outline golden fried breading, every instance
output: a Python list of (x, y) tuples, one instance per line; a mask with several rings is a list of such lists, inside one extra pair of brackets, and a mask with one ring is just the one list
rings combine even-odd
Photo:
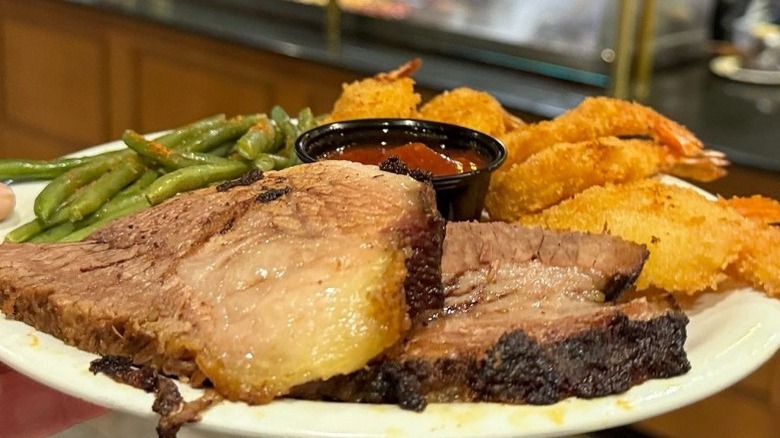
[[(486, 205), (491, 217), (509, 221), (516, 220), (520, 215), (538, 212), (593, 186), (611, 183), (621, 183), (641, 179), (663, 172), (683, 177), (702, 176), (717, 174), (722, 170), (717, 163), (705, 158), (695, 160), (678, 156), (665, 147), (650, 140), (622, 139), (615, 137), (601, 137), (597, 139), (574, 143), (559, 143), (536, 153), (523, 162), (499, 169), (492, 177)], [(678, 175), (680, 169), (685, 170)]]
[(718, 202), (725, 207), (733, 209), (749, 220), (742, 232), (744, 244), (742, 253), (736, 263), (736, 269), (740, 277), (745, 278), (771, 295), (780, 297), (780, 227), (772, 225), (780, 223), (780, 202), (773, 199), (758, 195), (748, 197), (735, 197), (728, 199), (719, 199)]
[(504, 168), (493, 175), (486, 200), (486, 206), (491, 218), (508, 221), (516, 220), (523, 215), (540, 211), (575, 195), (592, 186), (631, 181), (657, 174), (664, 166), (663, 148), (648, 140), (624, 140), (613, 137), (603, 137), (598, 139), (575, 143), (560, 143), (539, 152), (523, 162), (512, 165), (509, 169)]
[(736, 263), (736, 269), (740, 277), (749, 281), (757, 288), (763, 290), (771, 296), (780, 297), (780, 228), (763, 224), (754, 223), (752, 227), (743, 232), (745, 242), (742, 253)]
[(543, 149), (562, 142), (572, 143), (607, 136), (649, 136), (682, 156), (697, 157), (702, 153), (703, 144), (693, 134), (684, 127), (654, 111), (650, 108), (636, 103), (605, 97), (591, 97), (584, 100), (581, 104), (552, 120), (544, 121), (504, 135), (501, 139), (508, 148), (507, 164), (521, 162), (533, 154)]
[(505, 110), (497, 100), (489, 94), (464, 87), (448, 90), (436, 96), (420, 108), (420, 117), (424, 119), (449, 123), (463, 126), (494, 136), (503, 135), (507, 130), (505, 122)]
[(706, 198), (695, 190), (666, 184), (653, 178), (620, 185), (597, 186), (584, 191), (578, 195), (536, 215), (523, 217), (520, 222), (552, 228), (593, 232), (607, 232), (630, 241), (646, 244), (651, 254), (635, 286), (641, 290), (655, 287), (669, 291), (691, 294), (710, 288), (715, 289), (727, 276), (725, 269), (738, 259), (746, 243), (742, 235), (747, 220), (734, 211)]
[(406, 76), (391, 81), (373, 78), (369, 78), (344, 85), (342, 93), (335, 103), (333, 109), (327, 118), (327, 122), (366, 118), (413, 118), (418, 116), (417, 107), (421, 101), (420, 95), (414, 91), (414, 81)]
[(733, 197), (729, 199), (719, 199), (719, 201), (738, 211), (740, 214), (749, 219), (755, 220), (763, 224), (767, 224), (780, 223), (780, 202), (770, 198), (758, 195), (748, 197)]

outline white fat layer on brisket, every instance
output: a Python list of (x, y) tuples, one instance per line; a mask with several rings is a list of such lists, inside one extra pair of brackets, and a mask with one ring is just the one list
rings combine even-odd
[(204, 350), (195, 360), (222, 393), (280, 395), (291, 386), (355, 370), (398, 341), (408, 325), (403, 284), (407, 272), (404, 262), (411, 253), (400, 229), (422, 214), (420, 184), (406, 177), (380, 172), (372, 167), (350, 165), (342, 166), (340, 175), (317, 178), (307, 166), (287, 171), (281, 185), (292, 189), (274, 201), (274, 208), (251, 208), (223, 233), (216, 234), (178, 264), (176, 274), (192, 291), (193, 299), (208, 304), (194, 325), (204, 343)]

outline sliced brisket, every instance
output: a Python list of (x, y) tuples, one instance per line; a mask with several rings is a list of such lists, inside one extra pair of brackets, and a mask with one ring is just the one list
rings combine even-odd
[(647, 256), (646, 248), (610, 236), (544, 231), (500, 223), (449, 223), (445, 240), (442, 276), (447, 294), (443, 309), (418, 322), (405, 343), (358, 372), (300, 386), (292, 394), (302, 398), (377, 403), (397, 403), (408, 409), (421, 410), (427, 402), (484, 401), (529, 404), (549, 404), (571, 396), (589, 398), (622, 392), (648, 379), (676, 376), (690, 369), (684, 349), (687, 318), (671, 300), (648, 301), (640, 299), (618, 305), (604, 300), (618, 296), (639, 273)]
[(299, 166), (242, 179), (236, 183), (185, 194), (133, 216), (117, 220), (83, 242), (72, 244), (0, 244), (0, 307), (7, 317), (21, 320), (82, 349), (104, 355), (118, 355), (198, 385), (208, 380), (227, 398), (261, 404), (287, 392), (288, 388), (306, 381), (354, 371), (400, 339), (410, 326), (410, 316), (444, 304), (439, 273), (444, 223), (437, 211), (432, 187), (407, 177), (381, 172), (377, 168), (341, 161), (332, 161)]

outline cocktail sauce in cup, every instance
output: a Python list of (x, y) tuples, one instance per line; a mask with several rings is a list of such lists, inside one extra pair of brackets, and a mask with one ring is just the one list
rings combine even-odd
[(436, 193), (438, 209), (446, 219), (455, 221), (480, 220), (492, 172), (502, 164), (506, 157), (506, 149), (500, 141), (488, 135), (475, 130), (451, 124), (411, 119), (361, 119), (326, 124), (305, 132), (296, 141), (296, 154), (305, 163), (329, 159), (341, 159), (376, 165), (395, 155), (410, 169), (418, 169), (433, 173), (432, 183)]

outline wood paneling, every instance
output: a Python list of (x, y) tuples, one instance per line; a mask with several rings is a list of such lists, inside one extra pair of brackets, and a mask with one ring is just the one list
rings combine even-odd
[(238, 76), (234, 76), (215, 68), (209, 69), (197, 68), (190, 62), (169, 57), (149, 55), (141, 57), (139, 70), (138, 93), (141, 123), (140, 130), (153, 131), (179, 125), (219, 112), (227, 112), (229, 115), (264, 111), (273, 104), (274, 95), (273, 90), (275, 84)]
[(107, 112), (105, 94), (106, 62), (102, 45), (100, 41), (44, 27), (22, 20), (5, 20), (2, 27), (5, 59), (5, 68), (3, 85), (4, 113), (11, 123), (18, 123), (64, 139), (83, 142), (88, 144), (101, 138), (104, 132)]
[(20, 129), (0, 124), (0, 158), (15, 157), (21, 157), (33, 159), (46, 159), (77, 151), (83, 148), (81, 142), (66, 142), (56, 138), (44, 135), (40, 132), (32, 129)]
[(118, 138), (128, 127), (145, 133), (170, 128), (216, 113), (231, 115), (269, 111), (273, 105), (281, 105), (292, 114), (307, 106), (317, 113), (328, 111), (341, 89), (341, 83), (356, 79), (352, 73), (219, 40), (186, 33), (162, 26), (59, 1), (34, 0), (24, 1), (0, 0), (0, 100), (0, 139), (11, 139), (23, 149), (0, 145), (0, 157), (52, 157)]

